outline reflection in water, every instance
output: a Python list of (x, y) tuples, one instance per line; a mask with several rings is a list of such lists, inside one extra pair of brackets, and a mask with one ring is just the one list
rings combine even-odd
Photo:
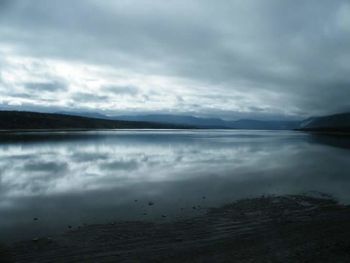
[[(0, 144), (0, 231), (2, 240), (20, 239), (62, 231), (68, 225), (78, 226), (84, 223), (102, 223), (117, 219), (140, 219), (155, 220), (166, 214), (168, 218), (193, 215), (200, 212), (200, 207), (215, 206), (246, 197), (252, 197), (263, 194), (290, 194), (314, 191), (330, 193), (343, 202), (350, 203), (350, 194), (348, 190), (350, 186), (350, 157), (347, 149), (331, 147), (322, 143), (319, 139), (306, 134), (293, 132), (235, 131), (130, 131), (24, 134), (2, 136)], [(155, 206), (148, 206), (149, 201), (155, 202)], [(337, 146), (342, 145), (342, 141), (337, 140)]]

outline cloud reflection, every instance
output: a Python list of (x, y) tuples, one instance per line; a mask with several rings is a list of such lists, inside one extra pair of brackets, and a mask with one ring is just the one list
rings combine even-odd
[[(195, 135), (190, 133), (176, 134), (163, 134), (157, 137), (152, 133), (131, 135), (123, 134), (107, 136), (97, 141), (89, 140), (84, 143), (73, 141), (64, 141), (51, 147), (50, 142), (29, 144), (4, 145), (0, 147), (1, 185), (2, 190), (0, 194), (2, 199), (13, 197), (75, 193), (88, 190), (105, 189), (116, 187), (128, 187), (136, 182), (157, 182), (180, 181), (212, 175), (228, 176), (238, 181), (247, 180), (250, 174), (260, 173), (265, 176), (274, 177), (278, 174), (285, 176), (291, 173), (296, 174), (313, 171), (322, 172), (316, 167), (312, 167), (313, 163), (326, 159), (329, 163), (328, 150), (323, 153), (323, 148), (307, 144), (304, 137), (294, 134), (286, 133), (281, 142), (275, 136), (272, 140), (269, 133), (263, 134), (225, 134), (212, 132)], [(337, 163), (342, 160), (334, 159)]]
[[(35, 140), (0, 144), (0, 211), (2, 215), (9, 215), (0, 220), (0, 229), (7, 229), (18, 233), (13, 229), (23, 225), (22, 219), (40, 215), (48, 220), (48, 225), (59, 225), (68, 220), (80, 222), (84, 218), (96, 218), (97, 221), (112, 217), (134, 219), (147, 208), (134, 206), (134, 199), (146, 201), (151, 199), (157, 201), (157, 206), (154, 211), (172, 213), (181, 206), (190, 206), (204, 195), (209, 197), (206, 205), (218, 205), (241, 198), (257, 196), (263, 194), (290, 194), (311, 191), (318, 191), (330, 193), (344, 202), (350, 202), (349, 154), (348, 150), (322, 144), (309, 135), (293, 132), (231, 131), (162, 131), (149, 131), (139, 132), (121, 131), (95, 134), (98, 138), (76, 134), (77, 141), (71, 138), (64, 140), (65, 134), (54, 134), (52, 142), (49, 135), (43, 140)], [(62, 136), (61, 140), (56, 140), (57, 136)], [(70, 215), (69, 220), (64, 216)]]

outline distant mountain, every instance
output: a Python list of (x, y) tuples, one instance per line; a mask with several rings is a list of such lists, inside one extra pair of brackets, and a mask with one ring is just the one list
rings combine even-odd
[(188, 125), (195, 126), (199, 128), (207, 128), (211, 129), (215, 128), (228, 129), (245, 129), (278, 130), (290, 130), (298, 128), (301, 122), (295, 121), (272, 121), (250, 120), (226, 121), (219, 118), (201, 118), (192, 116), (172, 115), (160, 115), (146, 115), (124, 116), (117, 116), (113, 117), (113, 119), (133, 121), (142, 121), (162, 123), (168, 123), (182, 125)]
[(184, 128), (217, 129), (239, 129), (262, 130), (293, 130), (295, 129), (305, 131), (328, 132), (343, 132), (350, 133), (350, 113), (337, 114), (323, 117), (315, 117), (309, 118), (301, 122), (295, 121), (268, 121), (243, 119), (235, 121), (228, 121), (217, 118), (202, 118), (191, 116), (159, 114), (147, 115), (138, 115), (108, 116), (97, 113), (80, 113), (72, 112), (50, 113), (25, 112), (21, 111), (0, 111), (0, 130), (20, 130), (43, 129), (112, 129), (125, 128), (127, 129), (150, 128), (156, 129), (161, 128)]
[(314, 117), (307, 119), (302, 122), (301, 123), (299, 129), (302, 130), (306, 131), (335, 132), (350, 132), (350, 113), (340, 113), (342, 114), (337, 114), (328, 116), (320, 117)]
[(0, 111), (0, 130), (21, 130), (54, 129), (58, 130), (73, 129), (119, 129), (123, 128), (128, 129), (134, 129), (150, 128), (154, 129), (167, 128), (190, 128), (184, 126), (178, 125), (159, 123), (145, 122), (127, 121), (111, 120), (96, 118), (91, 118), (79, 116), (60, 114), (14, 111)]
[(65, 111), (61, 111), (59, 112), (55, 112), (54, 114), (66, 115), (73, 116), (78, 116), (92, 118), (98, 119), (113, 120), (113, 117), (110, 117), (106, 115), (96, 112), (75, 112)]
[(300, 121), (284, 121), (280, 120), (276, 121), (269, 121), (245, 119), (234, 121), (228, 121), (218, 118), (209, 118), (197, 117), (189, 115), (156, 114), (132, 115), (109, 116), (98, 113), (90, 112), (59, 112), (68, 115), (78, 116), (91, 117), (109, 120), (129, 121), (158, 123), (193, 127), (201, 129), (239, 129), (262, 130), (293, 130), (299, 128)]

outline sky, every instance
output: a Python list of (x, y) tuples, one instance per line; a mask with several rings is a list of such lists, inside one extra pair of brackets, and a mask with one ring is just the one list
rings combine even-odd
[(328, 114), (350, 110), (350, 2), (346, 0), (176, 0), (20, 0), (0, 0), (0, 109), (36, 110), (53, 112), (62, 111), (98, 112), (110, 115), (155, 113), (190, 114), (197, 116), (213, 116), (228, 119), (250, 118), (289, 119)]

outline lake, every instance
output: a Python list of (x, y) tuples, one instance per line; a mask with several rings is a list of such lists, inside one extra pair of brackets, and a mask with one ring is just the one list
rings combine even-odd
[(350, 147), (349, 138), (318, 136), (292, 131), (243, 131), (221, 130), (120, 130), (112, 131), (23, 133), (0, 135), (0, 241), (7, 242), (55, 234), (87, 224), (106, 223), (118, 220), (147, 220), (164, 221), (197, 215), (206, 211), (206, 208), (218, 206), (240, 199), (265, 195), (296, 194), (307, 193), (312, 194), (323, 193), (330, 194), (343, 203), (350, 204)]

